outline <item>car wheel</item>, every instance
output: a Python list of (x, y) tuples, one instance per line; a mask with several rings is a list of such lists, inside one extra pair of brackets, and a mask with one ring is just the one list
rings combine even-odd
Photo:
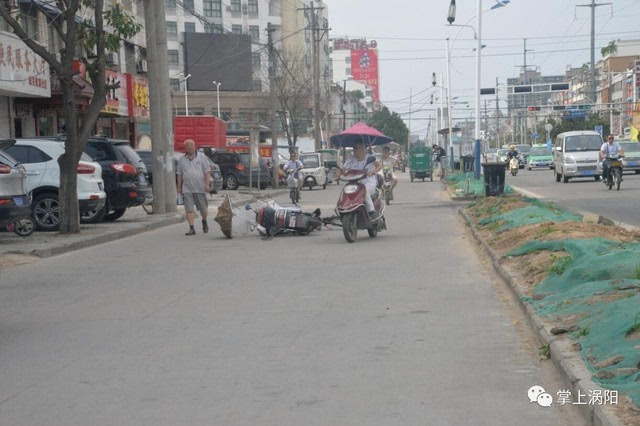
[(123, 216), (126, 211), (126, 208), (119, 208), (121, 209), (116, 209), (112, 212), (104, 216), (104, 221), (114, 221), (118, 219)]
[(238, 187), (238, 183), (237, 179), (234, 174), (231, 173), (227, 175), (226, 180), (226, 185), (227, 189), (232, 190), (236, 190)]
[(59, 227), (59, 222), (60, 208), (57, 194), (51, 193), (38, 195), (33, 201), (32, 208), (33, 217), (36, 223), (36, 228), (40, 231), (56, 231)]
[(99, 209), (85, 212), (81, 213), (80, 219), (81, 223), (97, 223), (101, 222), (104, 218), (105, 214), (107, 213), (106, 209), (106, 205)]
[(555, 168), (554, 166), (554, 172), (555, 180), (556, 182), (560, 182), (561, 180), (561, 176), (562, 178), (561, 174), (559, 174)]

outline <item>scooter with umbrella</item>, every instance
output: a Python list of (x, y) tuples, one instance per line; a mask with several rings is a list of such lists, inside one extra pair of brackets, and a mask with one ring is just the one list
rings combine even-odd
[[(380, 184), (377, 190), (372, 196), (375, 212), (374, 217), (370, 217), (365, 204), (366, 188), (363, 182), (367, 177), (367, 170), (344, 170), (341, 179), (347, 181), (342, 190), (336, 208), (336, 212), (340, 217), (345, 239), (350, 243), (355, 242), (358, 230), (366, 230), (371, 238), (375, 238), (379, 231), (386, 230), (386, 221), (384, 215), (385, 206), (379, 195)], [(370, 127), (363, 123), (359, 123), (354, 126), (330, 138), (333, 145), (340, 148), (352, 147), (357, 143), (364, 142), (366, 148), (390, 143), (392, 140), (374, 128)], [(375, 157), (369, 156), (366, 161), (365, 166), (375, 161)]]

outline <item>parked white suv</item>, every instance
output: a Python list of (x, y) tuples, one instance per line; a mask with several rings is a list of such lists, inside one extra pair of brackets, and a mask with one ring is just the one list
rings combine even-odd
[[(45, 231), (54, 231), (58, 229), (59, 223), (59, 208), (58, 195), (60, 183), (60, 168), (57, 160), (65, 151), (64, 142), (41, 139), (18, 139), (14, 145), (6, 150), (13, 157), (25, 167), (27, 174), (27, 191), (32, 195), (32, 215), (38, 230)], [(77, 167), (77, 190), (81, 215), (100, 210), (106, 202), (106, 196), (102, 174), (102, 169), (99, 163), (93, 161), (88, 155), (83, 153)]]

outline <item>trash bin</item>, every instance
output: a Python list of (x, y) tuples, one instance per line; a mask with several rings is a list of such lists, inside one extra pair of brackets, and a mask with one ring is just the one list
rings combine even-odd
[(474, 156), (466, 155), (462, 157), (462, 172), (473, 172), (474, 170)]
[(483, 163), (482, 165), (484, 173), (485, 189), (485, 196), (498, 196), (504, 193), (505, 177), (505, 167), (504, 163), (498, 162), (496, 163)]

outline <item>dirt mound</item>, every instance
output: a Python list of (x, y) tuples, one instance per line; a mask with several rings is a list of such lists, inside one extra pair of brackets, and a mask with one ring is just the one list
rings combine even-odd
[(511, 276), (516, 278), (514, 283), (526, 297), (533, 297), (535, 289), (551, 272), (551, 265), (560, 258), (568, 256), (566, 253), (560, 253), (544, 250), (528, 254), (523, 256), (503, 258), (500, 262), (507, 270)]

